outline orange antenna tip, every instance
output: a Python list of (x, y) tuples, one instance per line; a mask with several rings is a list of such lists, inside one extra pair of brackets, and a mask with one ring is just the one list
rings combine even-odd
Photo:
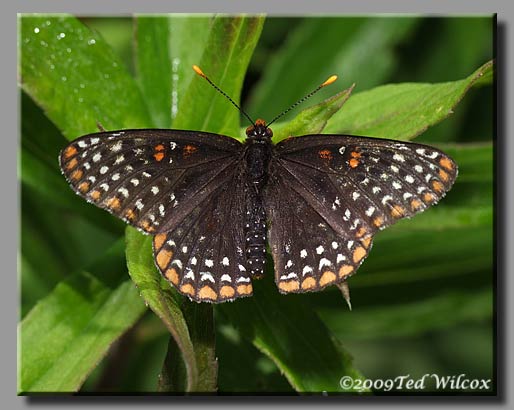
[(322, 87), (329, 85), (336, 81), (338, 77), (337, 75), (333, 75), (327, 79), (321, 86)]
[(206, 76), (201, 69), (197, 65), (193, 65), (192, 67), (195, 72), (202, 77), (204, 77), (205, 79)]

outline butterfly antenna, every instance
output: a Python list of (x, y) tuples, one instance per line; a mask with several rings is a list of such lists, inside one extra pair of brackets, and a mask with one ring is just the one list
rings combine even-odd
[(302, 103), (306, 100), (311, 97), (324, 87), (331, 84), (337, 80), (337, 75), (332, 75), (324, 82), (320, 85), (313, 91), (296, 102), (287, 109), (277, 116), (269, 123), (268, 122), (268, 127), (277, 120), (297, 106)]
[(198, 66), (194, 65), (193, 64), (193, 69), (198, 75), (202, 77), (215, 89), (229, 100), (249, 121), (253, 126), (254, 122), (246, 112), (229, 96), (215, 84), (208, 78)]

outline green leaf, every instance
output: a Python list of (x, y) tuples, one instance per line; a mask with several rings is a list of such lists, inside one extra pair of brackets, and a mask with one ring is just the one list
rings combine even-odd
[(320, 309), (318, 313), (333, 333), (345, 340), (352, 339), (362, 340), (387, 339), (415, 335), (451, 327), (458, 323), (473, 321), (478, 321), (491, 318), (493, 305), (491, 288), (478, 291), (449, 291), (422, 300), (394, 305), (386, 304), (356, 309), (349, 315), (343, 315), (335, 309)]
[(353, 95), (343, 109), (330, 119), (325, 130), (328, 133), (343, 133), (403, 140), (411, 139), (423, 132), (429, 127), (441, 121), (452, 113), (458, 103), (477, 80), (484, 76), (488, 76), (493, 67), (493, 62), (491, 61), (482, 66), (467, 78), (459, 81), (435, 84), (411, 83), (385, 85)]
[[(211, 28), (201, 60), (198, 64), (209, 78), (228, 95), (238, 103), (246, 70), (262, 29), (264, 18), (234, 17), (215, 17), (211, 24)], [(237, 137), (239, 129), (239, 111), (230, 107), (229, 101), (224, 101), (222, 96), (201, 78), (197, 77), (196, 81), (192, 81), (180, 103), (178, 113), (173, 123), (174, 127), (184, 129), (193, 129), (214, 132), (230, 136)]]
[[(273, 280), (274, 274), (270, 270), (264, 279), (254, 282), (254, 297), (227, 304), (220, 305), (216, 308), (237, 327), (243, 337), (249, 340), (275, 363), (296, 391), (319, 393), (324, 391), (331, 392), (341, 392), (339, 381), (345, 374), (357, 378), (362, 377), (352, 364), (352, 358), (332, 335), (315, 313), (313, 309), (302, 296), (294, 295), (283, 296), (279, 294)], [(347, 309), (341, 296), (341, 315), (352, 314)]]
[(303, 134), (314, 134), (321, 133), (329, 120), (343, 105), (348, 99), (353, 89), (353, 86), (348, 89), (344, 90), (320, 103), (302, 110), (294, 119), (284, 124), (277, 124), (274, 128), (274, 133), (273, 142), (276, 143), (290, 136), (297, 136)]
[(151, 126), (152, 122), (138, 86), (123, 64), (101, 37), (92, 32), (77, 19), (69, 16), (26, 16), (20, 17), (20, 46), (21, 50), (20, 81), (22, 87), (44, 110), (47, 116), (52, 120), (68, 139), (73, 139), (80, 135), (98, 130), (97, 123), (101, 124), (105, 129), (140, 128)]
[[(40, 392), (74, 392), (78, 390), (87, 376), (107, 352), (111, 344), (136, 322), (146, 309), (132, 282), (120, 280), (120, 274), (115, 278), (116, 284), (112, 286), (99, 280), (89, 272), (78, 272), (57, 285), (50, 294), (38, 302), (21, 323), (19, 328), (20, 358), (18, 389), (20, 394)], [(119, 260), (120, 245), (107, 255), (108, 263)], [(96, 266), (104, 266), (104, 262)]]
[(160, 128), (170, 128), (171, 120), (172, 88), (172, 65), (169, 53), (169, 42), (170, 38), (169, 17), (147, 16), (138, 16), (135, 20), (136, 25), (135, 30), (136, 37), (135, 42), (136, 63), (137, 75), (143, 94), (147, 103), (155, 125)]
[[(283, 47), (270, 57), (266, 56), (262, 77), (251, 96), (249, 111), (264, 118), (271, 118), (316, 87), (319, 83), (332, 74), (340, 75), (343, 86), (349, 86), (354, 82), (362, 90), (381, 84), (399, 63), (395, 56), (395, 50), (418, 24), (421, 19), (410, 17), (368, 18), (352, 17), (336, 17), (334, 18), (309, 18), (296, 23), (298, 19), (291, 19), (288, 23), (292, 28), (285, 41)], [(321, 101), (320, 97), (314, 97), (314, 101)]]

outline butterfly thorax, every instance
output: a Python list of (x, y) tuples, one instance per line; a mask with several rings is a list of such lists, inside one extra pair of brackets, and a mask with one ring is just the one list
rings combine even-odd
[(247, 166), (247, 176), (244, 189), (245, 189), (246, 206), (245, 219), (246, 256), (251, 276), (256, 277), (262, 276), (264, 271), (266, 248), (266, 215), (263, 203), (262, 193), (267, 181), (269, 161), (271, 157), (272, 143), (271, 144), (272, 131), (268, 128), (263, 120), (257, 120), (255, 124), (247, 129), (246, 149), (245, 154)]

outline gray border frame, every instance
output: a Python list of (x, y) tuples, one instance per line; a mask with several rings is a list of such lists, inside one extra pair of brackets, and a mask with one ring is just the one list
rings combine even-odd
[[(19, 0), (15, 2), (2, 2), (0, 31), (6, 63), (2, 65), (2, 118), (5, 146), (2, 150), (2, 186), (8, 188), (3, 197), (2, 210), (9, 229), (2, 229), (2, 250), (8, 263), (3, 276), (8, 282), (2, 286), (3, 292), (0, 313), (5, 332), (1, 348), (2, 405), (9, 409), (32, 407), (52, 407), (65, 408), (78, 404), (83, 408), (132, 407), (152, 404), (159, 407), (178, 406), (226, 406), (232, 404), (252, 407), (261, 405), (286, 407), (298, 405), (317, 406), (324, 402), (332, 408), (352, 407), (416, 405), (459, 408), (481, 406), (510, 407), (514, 402), (512, 389), (514, 362), (510, 349), (514, 345), (513, 324), (514, 265), (514, 253), (509, 252), (514, 231), (512, 216), (508, 211), (513, 208), (513, 164), (509, 160), (514, 155), (512, 107), (513, 88), (507, 73), (512, 72), (513, 54), (507, 52), (512, 46), (513, 3), (501, 0), (454, 2), (407, 0), (366, 0), (337, 2), (333, 0), (297, 0), (293, 1), (253, 0), (170, 0), (166, 2), (155, 0), (91, 0), (85, 1)], [(18, 227), (18, 214), (19, 204), (16, 171), (19, 133), (18, 94), (17, 84), (13, 80), (17, 67), (9, 61), (17, 61), (16, 16), (18, 12), (68, 12), (79, 15), (130, 14), (134, 12), (184, 12), (267, 13), (275, 15), (401, 13), (415, 13), (434, 15), (453, 14), (498, 13), (497, 63), (498, 83), (497, 108), (497, 161), (495, 165), (497, 181), (496, 219), (497, 223), (496, 238), (498, 277), (498, 385), (499, 397), (474, 397), (460, 399), (456, 397), (407, 397), (403, 398), (379, 397), (360, 398), (354, 397), (292, 399), (263, 397), (256, 399), (142, 397), (136, 400), (132, 398), (96, 398), (90, 397), (53, 399), (44, 397), (37, 399), (16, 396), (16, 340), (13, 330), (17, 324), (18, 294), (12, 290), (17, 288), (17, 263)]]

